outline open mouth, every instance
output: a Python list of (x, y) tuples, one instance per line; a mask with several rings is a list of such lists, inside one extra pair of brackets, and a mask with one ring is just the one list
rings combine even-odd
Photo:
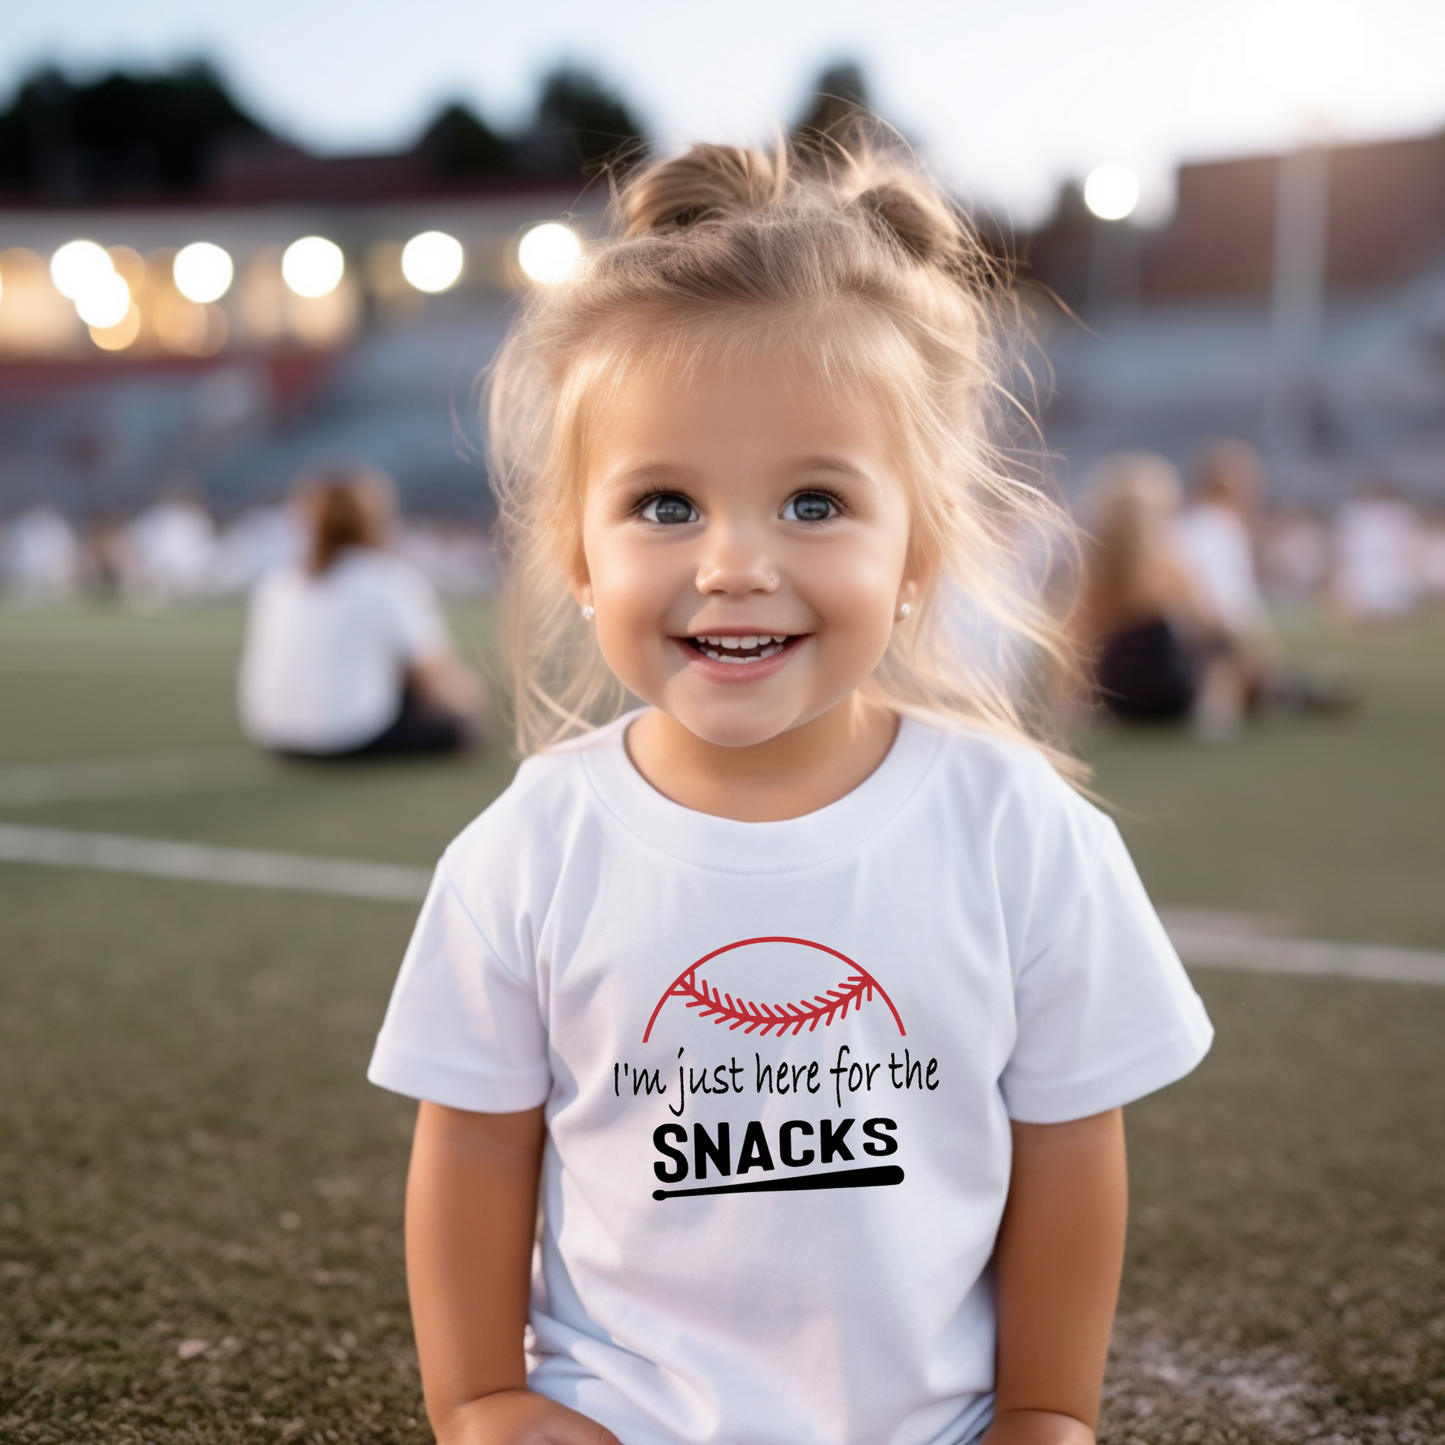
[(740, 665), (759, 662), (778, 655), (793, 638), (787, 635), (758, 634), (754, 635), (702, 635), (689, 637), (684, 640), (703, 656), (718, 662)]

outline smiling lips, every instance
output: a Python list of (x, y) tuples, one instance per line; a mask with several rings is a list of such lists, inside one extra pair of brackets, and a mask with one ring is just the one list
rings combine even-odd
[(714, 635), (689, 636), (686, 641), (702, 655), (713, 661), (744, 666), (757, 663), (778, 655), (792, 638), (788, 635), (750, 634), (746, 635)]

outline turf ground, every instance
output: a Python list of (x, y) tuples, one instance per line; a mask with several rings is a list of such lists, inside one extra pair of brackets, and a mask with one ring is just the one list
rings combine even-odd
[[(0, 864), (0, 1442), (426, 1441), (405, 1307), (399, 1223), (411, 1108), (365, 1084), (361, 1074), (412, 918), (410, 906)], [(1103, 1440), (1128, 1444), (1440, 1441), (1445, 1426), (1445, 988), (1210, 972), (1195, 975), (1219, 1030), (1214, 1053), (1190, 1080), (1129, 1110), (1135, 1215)], [(1366, 641), (1306, 636), (1302, 650), (1340, 656), (1364, 678), (1371, 698), (1358, 715), (1330, 722), (1261, 725), (1223, 747), (1166, 735), (1096, 740), (1099, 788), (1111, 800), (1158, 902), (1263, 912), (1310, 936), (1445, 948), (1445, 628), (1435, 622)], [(239, 619), (225, 610), (166, 617), (0, 611), (0, 765), (239, 745), (231, 702)], [(3, 821), (423, 864), (503, 785), (511, 769), (500, 751), (463, 763), (296, 769), (256, 764), (253, 776), (152, 794), (0, 808)], [(477, 646), (489, 635), (482, 613), (456, 619)]]

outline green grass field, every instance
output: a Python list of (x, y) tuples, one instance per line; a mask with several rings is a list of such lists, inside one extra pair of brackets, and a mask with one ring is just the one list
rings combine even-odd
[[(414, 911), (411, 907), (0, 863), (0, 1440), (7, 1442), (426, 1441), (402, 1281), (400, 1216), (411, 1107), (366, 1085), (362, 1073)], [(1445, 1433), (1445, 988), (1204, 971), (1195, 975), (1219, 1029), (1215, 1051), (1193, 1078), (1129, 1111), (1135, 1200), (1128, 1269), (1103, 1439), (1121, 1445), (1229, 1442), (1428, 1442)], [(1098, 775), (1159, 903), (1263, 912), (1310, 936), (1444, 948), (1445, 628), (1435, 622), (1374, 639), (1299, 638), (1300, 650), (1347, 661), (1370, 688), (1367, 707), (1347, 719), (1261, 726), (1220, 747), (1167, 735), (1097, 740)], [(229, 610), (144, 619), (106, 611), (0, 614), (0, 765), (239, 745), (231, 693), (240, 622)], [(249, 781), (161, 793), (0, 809), (0, 821), (424, 864), (504, 785), (511, 766), (499, 750), (466, 762), (300, 769), (258, 763)], [(464, 613), (457, 626), (479, 648), (489, 634), (484, 614)]]

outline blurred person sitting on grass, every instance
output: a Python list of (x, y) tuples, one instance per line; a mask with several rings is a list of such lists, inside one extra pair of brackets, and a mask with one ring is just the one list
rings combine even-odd
[(1084, 517), (1090, 535), (1081, 624), (1095, 657), (1095, 681), (1100, 699), (1111, 714), (1125, 721), (1180, 721), (1192, 717), (1205, 736), (1226, 737), (1239, 722), (1252, 681), (1251, 665), (1238, 639), (1185, 564), (1175, 538), (1183, 491), (1177, 470), (1163, 456), (1121, 453), (1106, 457), (1094, 467), (1085, 490)]
[(1264, 486), (1264, 463), (1257, 450), (1245, 442), (1226, 438), (1213, 441), (1203, 451), (1195, 464), (1193, 498), (1176, 523), (1176, 539), (1180, 560), (1219, 626), (1228, 634), (1242, 662), (1250, 671), (1256, 684), (1272, 646), (1272, 622), (1259, 585), (1255, 555), (1254, 522)]
[(80, 545), (71, 522), (53, 506), (42, 503), (31, 507), (17, 516), (0, 531), (0, 580), (15, 597), (26, 602), (58, 601), (70, 597), (77, 588), (82, 572)]
[(196, 493), (194, 479), (182, 473), (169, 481), (159, 498), (118, 532), (113, 541), (120, 587), (129, 603), (141, 610), (154, 610), (198, 600), (209, 591), (217, 550), (215, 523)]
[(395, 488), (383, 474), (356, 467), (337, 467), (311, 475), (298, 485), (296, 500), (306, 528), (306, 555), (302, 561), (274, 567), (258, 584), (250, 604), (240, 678), (240, 711), (247, 734), (260, 746), (296, 757), (325, 758), (457, 752), (469, 746), (485, 699), (480, 681), (457, 657), (430, 584), (413, 566), (386, 549), (395, 510)]
[(1344, 621), (1363, 624), (1393, 621), (1409, 616), (1420, 600), (1423, 531), (1417, 510), (1397, 489), (1381, 479), (1368, 484), (1340, 508), (1334, 525), (1336, 562), (1333, 587), (1335, 607)]

